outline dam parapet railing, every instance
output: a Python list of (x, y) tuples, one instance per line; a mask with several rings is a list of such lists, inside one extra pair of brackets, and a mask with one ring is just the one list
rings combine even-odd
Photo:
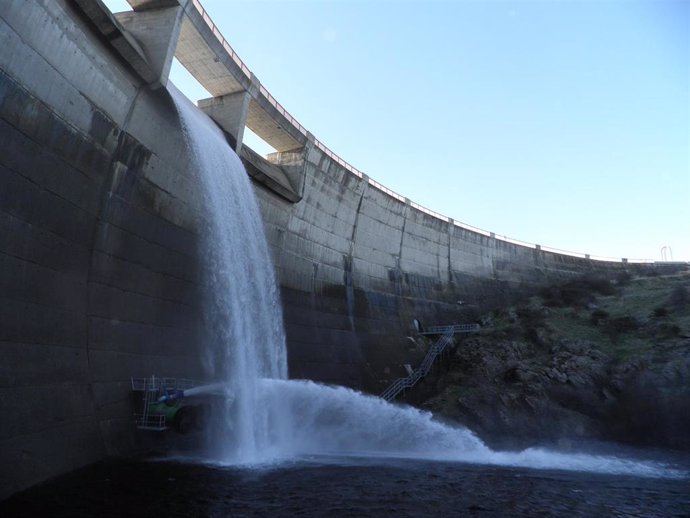
[(225, 38), (199, 0), (127, 0), (135, 12), (150, 12), (160, 8), (163, 3), (165, 7), (176, 6), (185, 13), (180, 22), (179, 41), (172, 42), (175, 57), (204, 88), (214, 97), (197, 101), (197, 105), (211, 117), (237, 141), (235, 149), (238, 153), (242, 146), (243, 131), (246, 126), (276, 150), (278, 155), (285, 152), (296, 152), (304, 154), (311, 148), (315, 148), (346, 171), (368, 183), (372, 187), (424, 214), (449, 225), (449, 232), (457, 228), (502, 242), (542, 252), (599, 262), (653, 264), (658, 262), (650, 259), (634, 259), (598, 256), (530, 243), (492, 232), (455, 220), (412, 201), (381, 184), (342, 158), (319, 140), (292, 116), (261, 83)]

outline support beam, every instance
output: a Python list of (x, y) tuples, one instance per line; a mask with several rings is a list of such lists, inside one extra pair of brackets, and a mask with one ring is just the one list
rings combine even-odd
[(251, 178), (292, 203), (298, 202), (301, 198), (300, 194), (294, 190), (287, 176), (282, 168), (270, 163), (252, 150), (248, 146), (244, 146), (239, 154), (247, 172)]
[(156, 74), (151, 68), (140, 44), (117, 20), (101, 0), (75, 0), (76, 4), (91, 21), (95, 27), (106, 39), (114, 49), (145, 83), (149, 84), (156, 81)]
[(307, 158), (309, 153), (314, 145), (314, 140), (312, 139), (307, 141), (306, 146), (284, 152), (277, 152), (267, 155), (266, 158), (270, 163), (280, 166), (284, 171), (296, 192), (302, 197), (304, 193), (306, 178)]
[(251, 96), (248, 91), (238, 92), (197, 101), (197, 106), (216, 122), (216, 123), (234, 138), (236, 142), (235, 151), (239, 154), (241, 150), (243, 138)]
[(167, 85), (171, 65), (175, 52), (180, 33), (183, 13), (183, 7), (179, 6), (116, 13), (115, 17), (125, 30), (135, 38), (142, 49), (148, 65), (153, 73), (153, 80), (148, 83), (154, 90)]
[(189, 3), (189, 0), (127, 0), (131, 7), (136, 11), (147, 10), (152, 9), (156, 9), (179, 6), (180, 5), (184, 7)]

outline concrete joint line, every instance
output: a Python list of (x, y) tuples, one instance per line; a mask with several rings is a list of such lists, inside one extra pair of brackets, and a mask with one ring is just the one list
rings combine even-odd
[(355, 215), (355, 219), (353, 224), (353, 228), (350, 240), (349, 254), (352, 259), (353, 253), (354, 245), (356, 238), (356, 233), (359, 221), (359, 217), (363, 201), (364, 195), (368, 188), (368, 183), (365, 182), (360, 195)]

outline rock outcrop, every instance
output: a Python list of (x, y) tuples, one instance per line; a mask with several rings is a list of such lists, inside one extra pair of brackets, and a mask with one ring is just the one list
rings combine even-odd
[(552, 289), (518, 306), (498, 310), (483, 319), (483, 330), (479, 335), (465, 338), (458, 342), (450, 360), (437, 370), (441, 372), (428, 379), (417, 395), (417, 403), (441, 417), (463, 423), (494, 446), (519, 447), (529, 444), (565, 444), (585, 440), (611, 440), (634, 444), (690, 450), (690, 304), (685, 296), (690, 279), (684, 275), (628, 280), (592, 292), (587, 284), (581, 289), (583, 293), (566, 303), (553, 303)]

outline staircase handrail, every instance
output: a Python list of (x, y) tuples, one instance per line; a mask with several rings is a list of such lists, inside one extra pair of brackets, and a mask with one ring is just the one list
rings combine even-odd
[(456, 325), (448, 325), (432, 326), (423, 328), (420, 334), (424, 335), (439, 334), (443, 334), (450, 329), (452, 329), (454, 333), (465, 333), (478, 331), (480, 328), (479, 324), (458, 324)]
[(401, 392), (407, 389), (414, 387), (418, 381), (427, 375), (436, 359), (452, 342), (452, 338), (455, 333), (466, 333), (479, 331), (480, 327), (479, 324), (459, 324), (455, 325), (433, 326), (425, 329), (419, 333), (424, 335), (437, 334), (443, 335), (430, 347), (421, 363), (419, 367), (406, 377), (398, 378), (382, 393), (380, 397), (387, 401), (391, 401)]
[(393, 399), (402, 391), (413, 387), (419, 380), (427, 375), (437, 357), (441, 354), (452, 341), (452, 337), (454, 333), (453, 329), (448, 329), (441, 337), (427, 352), (422, 362), (418, 368), (406, 377), (396, 379), (380, 396), (388, 402)]

